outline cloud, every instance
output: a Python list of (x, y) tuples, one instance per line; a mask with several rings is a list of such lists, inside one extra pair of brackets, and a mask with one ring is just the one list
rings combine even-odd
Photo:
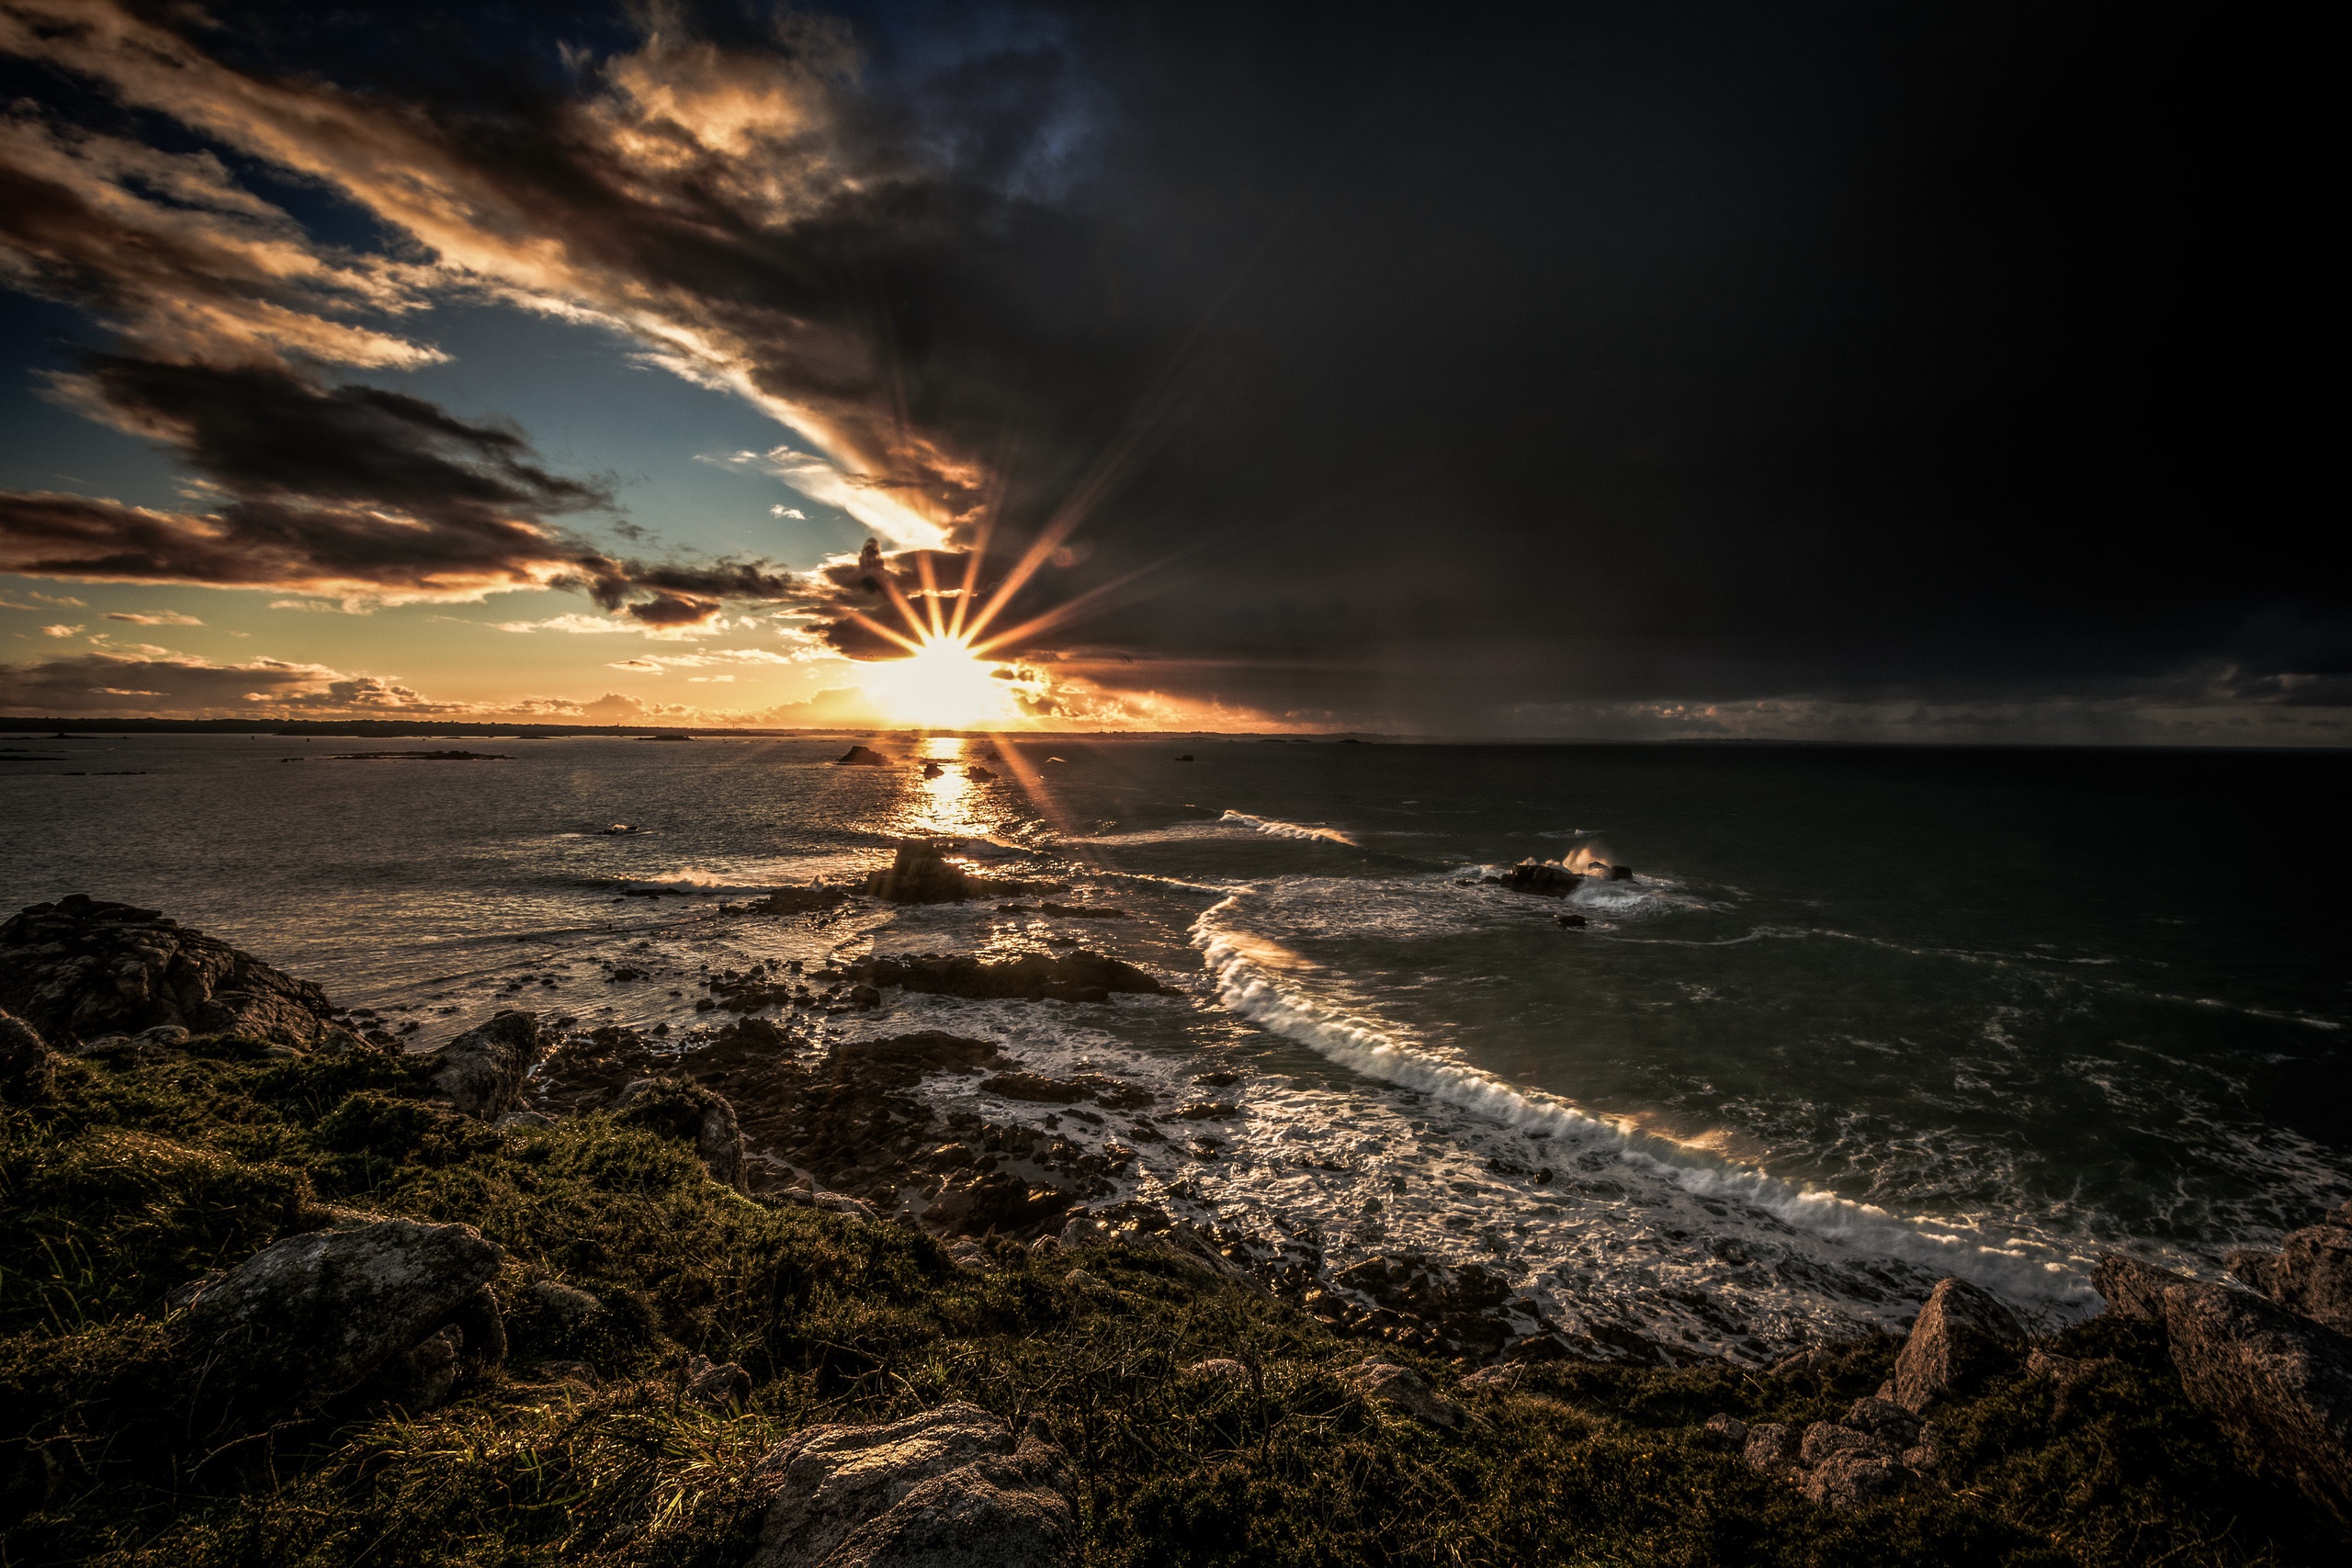
[(103, 617), (108, 620), (144, 626), (198, 626), (205, 625), (201, 619), (180, 613), (169, 611), (151, 614), (109, 612)]
[(612, 662), (608, 667), (656, 674), (673, 669), (703, 668), (733, 664), (787, 666), (807, 661), (808, 655), (804, 651), (779, 652), (762, 649), (708, 649), (686, 655), (648, 655)]
[(0, 711), (50, 713), (164, 713), (189, 716), (227, 716), (296, 712), (447, 714), (465, 711), (464, 705), (431, 702), (396, 680), (342, 672), (324, 665), (264, 659), (229, 666), (155, 649), (133, 652), (100, 651), (73, 658), (0, 666)]
[(779, 503), (770, 506), (770, 513), (776, 517), (805, 521), (806, 513), (799, 509), (787, 507)]
[(54, 638), (69, 637), (82, 632), (85, 628), (78, 625), (53, 624), (40, 627), (41, 635)]

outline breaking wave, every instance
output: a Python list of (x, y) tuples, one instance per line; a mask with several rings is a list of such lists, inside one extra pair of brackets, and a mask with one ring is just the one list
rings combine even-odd
[(1228, 809), (1220, 819), (1220, 823), (1244, 827), (1272, 837), (1298, 840), (1319, 840), (1355, 848), (1355, 840), (1345, 833), (1334, 829), (1317, 825), (1305, 825), (1261, 818)]

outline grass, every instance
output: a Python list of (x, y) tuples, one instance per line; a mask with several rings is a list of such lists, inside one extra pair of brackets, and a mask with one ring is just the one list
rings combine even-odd
[[(953, 1398), (1047, 1423), (1069, 1455), (1091, 1562), (1140, 1568), (1222, 1564), (2278, 1564), (2326, 1562), (2340, 1546), (2308, 1508), (2240, 1468), (2180, 1393), (2144, 1328), (2096, 1319), (2052, 1343), (2089, 1366), (2075, 1379), (2017, 1379), (1944, 1416), (1954, 1486), (1849, 1514), (1817, 1508), (1749, 1470), (1701, 1425), (1711, 1413), (1798, 1422), (1835, 1416), (1886, 1376), (1894, 1342), (1863, 1338), (1794, 1376), (1557, 1364), (1530, 1369), (1516, 1390), (1463, 1393), (1475, 1418), (1461, 1433), (1436, 1433), (1364, 1402), (1341, 1373), (1374, 1349), (1192, 1261), (1135, 1248), (1000, 1255), (997, 1269), (967, 1273), (912, 1229), (749, 1200), (707, 1179), (687, 1144), (596, 1116), (501, 1134), (422, 1101), (398, 1062), (370, 1054), (282, 1062), (228, 1038), (130, 1065), (75, 1064), (41, 1104), (6, 1107), (0, 1153), (0, 1565), (740, 1564), (758, 1529), (757, 1460), (788, 1433), (817, 1421), (881, 1421)], [(263, 1435), (208, 1434), (189, 1409), (162, 1328), (175, 1289), (350, 1210), (472, 1224), (508, 1250), (498, 1293), (513, 1341), (507, 1366), (419, 1416), (350, 1407)], [(681, 1397), (686, 1356), (741, 1362), (754, 1383), (745, 1410), (713, 1414)], [(547, 1279), (594, 1292), (606, 1309), (568, 1326), (531, 1290)], [(1192, 1378), (1182, 1369), (1209, 1356), (1242, 1360), (1248, 1380)], [(545, 1361), (588, 1362), (597, 1388), (537, 1373)], [(1379, 1347), (1450, 1387), (1451, 1368)]]

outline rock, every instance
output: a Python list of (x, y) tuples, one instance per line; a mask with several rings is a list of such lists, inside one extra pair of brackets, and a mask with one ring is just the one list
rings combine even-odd
[[(190, 1367), (203, 1396), (229, 1404), (236, 1415), (253, 1420), (292, 1409), (314, 1410), (442, 1330), (469, 1307), (501, 1265), (502, 1252), (469, 1226), (392, 1219), (346, 1229), (314, 1232), (280, 1240), (203, 1288), (167, 1327), (178, 1357)], [(439, 1352), (426, 1352), (425, 1362), (437, 1366)], [(394, 1375), (418, 1372), (413, 1364)]]
[(1871, 1435), (1838, 1423), (1817, 1421), (1808, 1425), (1800, 1440), (1797, 1458), (1801, 1466), (1810, 1471), (1836, 1454), (1851, 1453), (1889, 1457), (1892, 1451)]
[(1856, 1400), (1842, 1424), (1847, 1427), (1874, 1436), (1898, 1452), (1916, 1446), (1926, 1425), (1911, 1410), (1883, 1396)]
[(1184, 1368), (1184, 1375), (1194, 1378), (1245, 1382), (1250, 1382), (1250, 1370), (1243, 1362), (1227, 1358), (1212, 1358), (1197, 1361)]
[(556, 1123), (555, 1119), (541, 1112), (531, 1111), (508, 1111), (497, 1118), (494, 1126), (500, 1130), (508, 1130), (553, 1127)]
[(957, 1269), (971, 1272), (987, 1272), (995, 1267), (994, 1259), (978, 1241), (968, 1237), (958, 1237), (948, 1241), (944, 1249)]
[(1586, 927), (1590, 923), (1586, 916), (1577, 913), (1562, 913), (1555, 917), (1556, 924), (1563, 928), (1578, 929)]
[(1018, 1440), (1001, 1419), (959, 1402), (880, 1427), (822, 1426), (797, 1434), (762, 1461), (759, 1472), (775, 1489), (749, 1568), (1063, 1568), (1079, 1562), (1078, 1521), (1061, 1454), (1034, 1424)]
[(805, 913), (834, 908), (847, 902), (849, 895), (842, 890), (820, 883), (806, 886), (779, 888), (745, 907), (747, 912), (766, 915), (786, 915)]
[(1780, 1423), (1763, 1423), (1748, 1428), (1742, 1457), (1748, 1466), (1761, 1473), (1780, 1479), (1792, 1479), (1796, 1473), (1801, 1437), (1792, 1427)]
[(927, 904), (1063, 890), (1059, 885), (998, 879), (975, 874), (947, 858), (940, 844), (927, 840), (915, 840), (899, 845), (890, 867), (869, 874), (863, 888), (867, 894), (896, 903)]
[(2012, 1368), (2023, 1355), (2024, 1329), (2007, 1307), (1982, 1289), (1954, 1276), (1938, 1282), (1896, 1358), (1894, 1368), (1894, 1403), (1914, 1413), (1922, 1413), (1941, 1398), (1974, 1393), (1990, 1377)]
[(2280, 1305), (2343, 1334), (2352, 1335), (2352, 1228), (2340, 1224), (2322, 1224), (2289, 1234), (2279, 1253), (2237, 1251), (2227, 1254), (2224, 1260), (2233, 1274)]
[(594, 1293), (551, 1280), (542, 1280), (530, 1284), (526, 1294), (559, 1324), (567, 1328), (576, 1327), (602, 1310), (602, 1302)]
[(836, 765), (881, 767), (889, 765), (889, 759), (862, 744), (854, 744), (843, 754), (835, 760)]
[(1369, 1399), (1432, 1426), (1447, 1429), (1460, 1426), (1466, 1414), (1459, 1404), (1435, 1393), (1419, 1374), (1408, 1368), (1374, 1359), (1359, 1363), (1345, 1375)]
[(714, 1410), (741, 1405), (748, 1401), (752, 1385), (749, 1374), (739, 1363), (713, 1363), (707, 1357), (697, 1354), (690, 1356), (684, 1371), (683, 1394), (688, 1401)]
[(1902, 1490), (1908, 1477), (1891, 1456), (1851, 1450), (1838, 1451), (1806, 1472), (1798, 1489), (1810, 1501), (1835, 1508), (1850, 1508), (1893, 1497)]
[(423, 1066), (433, 1090), (448, 1100), (459, 1113), (493, 1122), (508, 1111), (518, 1109), (531, 1068), (539, 1061), (550, 1043), (535, 1014), (507, 1010), (447, 1043)]
[(51, 1050), (37, 1029), (11, 1013), (0, 1009), (0, 1098), (22, 1103), (43, 1099), (49, 1093), (62, 1058)]
[(1711, 1416), (1704, 1425), (1704, 1430), (1724, 1438), (1736, 1445), (1745, 1446), (1750, 1430), (1747, 1423), (1726, 1413), (1718, 1412)]
[(1535, 861), (1531, 859), (1513, 866), (1498, 880), (1498, 884), (1511, 891), (1550, 897), (1565, 897), (1583, 887), (1588, 879), (1579, 873), (1555, 863)]
[(1024, 1179), (1008, 1172), (987, 1173), (950, 1178), (922, 1214), (926, 1224), (947, 1234), (972, 1235), (1001, 1234), (1019, 1237), (1037, 1235), (1076, 1203), (1078, 1195), (1054, 1187), (1030, 1185)]
[(2167, 1271), (2119, 1254), (2105, 1254), (2092, 1274), (2092, 1284), (2110, 1311), (2123, 1316), (2162, 1320), (2162, 1299), (2164, 1291), (2171, 1285), (2190, 1282), (2188, 1276)]
[(1635, 874), (1631, 867), (1623, 864), (1611, 864), (1607, 870), (1606, 880), (1613, 882), (1633, 880)]
[(426, 1412), (447, 1402), (457, 1382), (464, 1337), (461, 1329), (451, 1324), (387, 1360), (364, 1387), (370, 1403), (389, 1404), (411, 1414)]
[(641, 1078), (626, 1085), (614, 1104), (616, 1121), (694, 1143), (699, 1158), (714, 1179), (744, 1191), (746, 1169), (743, 1142), (732, 1107), (725, 1098), (688, 1078)]
[(161, 1026), (176, 1026), (199, 1033), (234, 1032), (285, 1045), (312, 1048), (331, 1031), (330, 1004), (320, 987), (293, 978), (225, 942), (180, 926), (155, 911), (73, 895), (53, 903), (33, 905), (0, 926), (0, 1003), (61, 1051), (107, 1034), (134, 1034)]
[(1177, 994), (1138, 967), (1090, 951), (1080, 950), (1054, 956), (1034, 953), (993, 963), (969, 955), (925, 955), (866, 960), (850, 969), (852, 978), (878, 987), (899, 987), (920, 993), (983, 998), (1055, 999), (1073, 1002), (1104, 1000), (1111, 994)]
[(1487, 1367), (1464, 1375), (1459, 1382), (1463, 1389), (1498, 1392), (1510, 1392), (1517, 1388), (1525, 1376), (1525, 1367), (1521, 1364), (1509, 1363)]
[(2281, 1472), (2310, 1498), (2352, 1525), (2352, 1340), (2251, 1292), (2215, 1283), (2188, 1281), (2165, 1287), (2160, 1309), (2174, 1363), (2187, 1395), (2231, 1438), (2252, 1466)]

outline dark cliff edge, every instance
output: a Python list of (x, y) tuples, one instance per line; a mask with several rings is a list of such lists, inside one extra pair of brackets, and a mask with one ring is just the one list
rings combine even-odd
[[(1316, 1280), (1131, 1205), (1088, 1206), (1107, 1184), (1047, 1147), (1007, 1148), (1004, 1129), (935, 1122), (906, 1090), (932, 1071), (991, 1071), (1008, 1096), (1109, 1104), (1117, 1086), (1040, 1077), (990, 1043), (925, 1032), (818, 1052), (758, 1016), (802, 987), (737, 985), (710, 1011), (724, 1023), (684, 1054), (617, 1031), (559, 1036), (530, 1013), (508, 1012), (431, 1054), (404, 1054), (307, 984), (148, 910), (61, 899), (0, 926), (0, 1564), (766, 1564), (1067, 1563), (2284, 1564), (2343, 1560), (2352, 1244), (2342, 1213), (2231, 1265), (2245, 1285), (2190, 1280), (2119, 1258), (2099, 1272), (2108, 1313), (2044, 1337), (1961, 1280), (1939, 1285), (1908, 1334), (1817, 1347), (1763, 1371), (1627, 1345), (1579, 1345), (1498, 1315), (1481, 1272), (1397, 1258)], [(840, 988), (932, 981), (921, 965), (839, 976)], [(1035, 980), (939, 964), (937, 984), (1013, 986)]]

